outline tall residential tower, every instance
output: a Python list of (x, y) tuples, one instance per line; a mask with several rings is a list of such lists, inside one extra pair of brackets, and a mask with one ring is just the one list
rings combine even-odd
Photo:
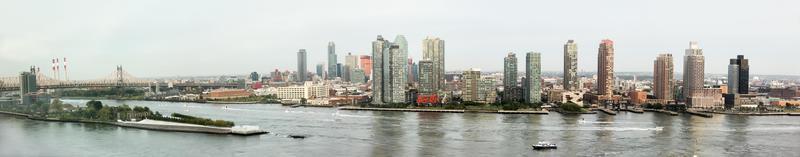
[(700, 49), (697, 42), (692, 41), (694, 42), (690, 42), (690, 48), (685, 50), (684, 64), (683, 77), (683, 97), (685, 101), (688, 98), (694, 96), (695, 92), (704, 88), (704, 62), (705, 62), (703, 54), (702, 49)]
[(674, 67), (672, 54), (665, 53), (663, 54), (659, 54), (654, 63), (654, 71), (653, 91), (654, 95), (657, 99), (670, 100), (674, 99), (673, 97), (674, 71)]
[(614, 42), (609, 39), (603, 39), (599, 46), (598, 53), (597, 88), (597, 95), (613, 95), (614, 81)]
[(432, 61), (433, 65), (433, 76), (436, 81), (432, 83), (432, 89), (438, 91), (444, 89), (445, 59), (444, 60), (445, 46), (445, 41), (438, 38), (431, 37), (427, 37), (427, 38), (423, 40), (423, 60), (427, 60)]
[(564, 46), (564, 57), (563, 86), (564, 90), (571, 91), (578, 90), (579, 85), (577, 73), (577, 45), (573, 40), (569, 40)]
[(525, 103), (540, 103), (541, 101), (541, 53), (535, 52), (528, 52), (526, 55), (526, 65), (525, 63), (526, 76), (525, 83), (527, 88), (523, 90), (524, 92)]

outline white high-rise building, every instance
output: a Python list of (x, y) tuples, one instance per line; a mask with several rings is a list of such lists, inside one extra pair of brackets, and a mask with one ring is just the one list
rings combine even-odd
[(406, 95), (405, 95), (407, 83), (407, 74), (408, 76), (407, 65), (408, 52), (407, 42), (404, 36), (398, 35), (390, 48), (390, 64), (389, 68), (391, 72), (390, 83), (391, 86), (390, 91), (391, 94), (390, 99), (390, 103), (404, 103), (406, 99)]

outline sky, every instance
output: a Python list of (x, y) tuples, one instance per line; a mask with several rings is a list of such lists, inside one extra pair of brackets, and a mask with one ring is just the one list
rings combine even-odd
[(729, 58), (741, 54), (749, 58), (752, 74), (800, 75), (796, 62), (800, 56), (800, 0), (674, 0), (666, 1), (644, 0), (574, 0), (552, 1), (530, 0), (509, 1), (503, 0), (337, 0), (333, 1), (311, 0), (272, 1), (268, 0), (89, 0), (67, 1), (33, 0), (0, 0), (0, 76), (13, 76), (33, 65), (41, 67), (43, 72), (49, 74), (52, 58), (68, 58), (70, 79), (94, 79), (109, 76), (119, 64), (129, 73), (138, 77), (156, 77), (247, 74), (253, 71), (264, 73), (275, 69), (296, 70), (296, 53), (300, 48), (308, 51), (308, 70), (313, 72), (316, 64), (325, 62), (328, 41), (336, 42), (339, 61), (343, 63), (345, 54), (367, 55), (371, 53), (371, 42), (379, 35), (392, 40), (398, 35), (404, 35), (409, 43), (409, 57), (420, 61), (422, 41), (428, 35), (446, 40), (446, 71), (455, 71), (478, 67), (484, 71), (501, 71), (505, 54), (515, 52), (522, 66), (525, 52), (542, 52), (542, 71), (561, 71), (563, 64), (563, 43), (572, 38), (578, 43), (579, 71), (596, 72), (598, 43), (603, 39), (615, 40), (615, 70), (621, 72), (652, 72), (653, 61), (659, 53), (673, 53), (676, 73), (681, 72), (684, 53), (690, 41), (698, 41), (706, 56), (706, 72), (725, 74)]

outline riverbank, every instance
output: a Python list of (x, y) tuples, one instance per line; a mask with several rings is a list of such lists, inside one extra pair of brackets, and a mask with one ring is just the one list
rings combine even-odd
[(507, 110), (465, 110), (443, 109), (432, 109), (410, 108), (374, 108), (352, 107), (339, 107), (338, 110), (351, 110), (374, 111), (384, 111), (407, 112), (428, 112), (451, 113), (486, 113), (509, 114), (549, 114), (549, 112), (545, 110), (546, 111), (531, 111), (519, 110), (515, 111)]
[(756, 116), (800, 116), (800, 113), (782, 112), (769, 112), (765, 113), (751, 112), (730, 112), (712, 111), (702, 111), (704, 112), (717, 114), (736, 115)]
[(111, 125), (115, 126), (133, 128), (151, 130), (159, 131), (178, 132), (198, 133), (217, 134), (226, 134), (246, 136), (270, 133), (250, 126), (236, 127), (216, 127), (170, 122), (145, 119), (139, 122), (111, 122), (87, 120), (67, 120), (51, 118), (43, 118), (34, 116), (29, 114), (10, 112), (4, 111), (0, 111), (0, 114), (12, 115), (26, 118), (31, 120), (55, 122), (89, 123)]

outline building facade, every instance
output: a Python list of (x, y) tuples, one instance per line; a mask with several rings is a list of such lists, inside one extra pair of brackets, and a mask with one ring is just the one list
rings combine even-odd
[(526, 71), (526, 76), (525, 83), (527, 88), (523, 90), (525, 95), (524, 97), (526, 103), (540, 103), (541, 101), (541, 53), (535, 52), (528, 52), (526, 55), (526, 63), (525, 67)]
[(408, 55), (407, 50), (407, 42), (404, 36), (398, 35), (395, 39), (390, 51), (391, 61), (390, 60), (391, 82), (391, 99), (390, 97), (392, 103), (403, 103), (406, 101), (406, 97), (407, 77), (408, 73), (407, 69), (407, 61)]
[(653, 94), (656, 99), (662, 99), (671, 100), (675, 98), (673, 98), (674, 76), (674, 67), (672, 54), (665, 53), (663, 54), (659, 54), (654, 62), (653, 87)]
[(462, 75), (463, 79), (463, 83), (464, 85), (462, 88), (462, 93), (461, 97), (464, 102), (476, 102), (480, 101), (479, 96), (479, 85), (481, 78), (481, 73), (479, 69), (471, 68), (471, 69), (464, 71)]
[(305, 49), (300, 49), (297, 54), (297, 58), (298, 60), (297, 62), (298, 66), (297, 75), (297, 79), (296, 77), (297, 82), (302, 82), (306, 81), (307, 76), (305, 75), (308, 73), (307, 70), (307, 54)]
[(435, 77), (434, 65), (433, 61), (429, 60), (421, 60), (423, 61), (419, 61), (419, 74), (418, 81), (419, 79), (418, 86), (419, 92), (425, 94), (435, 93), (437, 91), (436, 88), (435, 84), (439, 81)]
[(366, 75), (370, 77), (371, 77), (372, 71), (372, 61), (371, 56), (367, 55), (361, 55), (360, 58), (360, 68), (364, 70), (365, 74)]
[(684, 64), (683, 79), (683, 96), (687, 99), (695, 94), (694, 90), (699, 90), (704, 88), (704, 58), (702, 50), (698, 46), (697, 42), (690, 42), (690, 48), (685, 50)]
[(329, 42), (327, 47), (328, 53), (328, 79), (332, 80), (333, 79), (336, 77), (338, 77), (339, 72), (337, 68), (338, 61), (337, 60), (337, 55), (335, 52), (335, 43), (333, 42)]
[(478, 102), (484, 103), (491, 104), (496, 102), (497, 95), (495, 85), (496, 83), (495, 78), (487, 77), (483, 77), (485, 78), (481, 78), (479, 83), (478, 84)]
[(517, 77), (518, 79), (517, 72), (517, 60), (516, 55), (512, 52), (510, 52), (504, 59), (504, 74), (503, 83), (504, 89), (509, 89), (517, 86)]
[(423, 60), (427, 60), (433, 62), (433, 77), (436, 82), (434, 82), (432, 88), (437, 91), (444, 89), (445, 77), (444, 79), (445, 73), (445, 61), (444, 57), (445, 49), (445, 41), (438, 38), (431, 37), (427, 37), (427, 38), (423, 40)]
[(577, 60), (577, 45), (573, 40), (569, 40), (564, 46), (564, 57), (563, 86), (564, 90), (570, 91), (579, 90), (579, 84), (577, 72), (578, 65)]
[(597, 95), (613, 95), (614, 81), (614, 41), (606, 39), (600, 43), (598, 53), (597, 88)]
[(388, 60), (388, 48), (390, 43), (382, 37), (383, 36), (378, 35), (377, 40), (372, 42), (372, 104), (384, 104), (385, 95), (389, 95), (386, 93), (384, 93), (388, 83), (383, 81), (389, 76), (384, 77), (388, 72), (389, 69), (384, 69), (385, 65), (384, 64), (388, 65), (388, 62), (384, 62), (384, 60)]
[(316, 75), (319, 77), (325, 79), (323, 78), (324, 76), (324, 64), (320, 63), (321, 64), (317, 64), (316, 67)]

